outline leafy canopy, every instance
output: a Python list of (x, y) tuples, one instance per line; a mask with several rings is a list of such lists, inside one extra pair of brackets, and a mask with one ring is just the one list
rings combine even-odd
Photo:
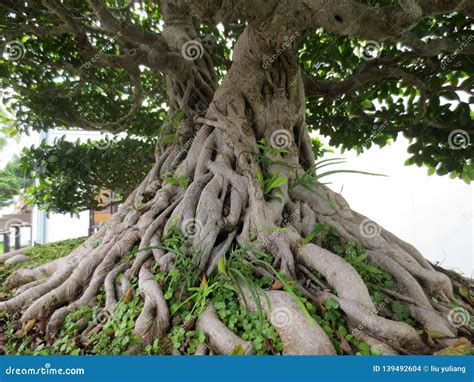
[[(156, 38), (155, 46), (163, 43), (161, 34), (164, 19), (160, 1), (98, 1), (68, 0), (26, 1), (4, 0), (0, 5), (0, 45), (5, 53), (0, 58), (0, 97), (7, 113), (15, 119), (13, 127), (19, 133), (57, 128), (116, 132), (127, 131), (127, 139), (118, 139), (108, 150), (98, 149), (90, 143), (70, 143), (63, 140), (24, 151), (22, 165), (39, 180), (28, 196), (47, 210), (75, 212), (91, 207), (101, 187), (112, 188), (124, 196), (133, 189), (153, 161), (152, 152), (156, 141), (166, 145), (179, 138), (179, 132), (165, 131), (168, 119), (167, 72), (147, 59), (146, 47), (150, 39)], [(428, 166), (429, 174), (450, 175), (469, 182), (474, 178), (473, 121), (474, 41), (471, 19), (463, 13), (446, 13), (422, 18), (413, 28), (381, 41), (366, 41), (355, 37), (333, 34), (319, 26), (300, 36), (296, 48), (303, 74), (307, 98), (308, 128), (318, 134), (330, 137), (330, 144), (362, 152), (374, 145), (383, 147), (403, 135), (410, 140), (406, 165)], [(216, 77), (222, 80), (231, 63), (232, 47), (248, 21), (243, 18), (218, 25), (207, 18), (194, 15), (198, 41), (215, 40), (213, 53)], [(101, 3), (118, 23), (135, 32), (132, 36), (121, 36), (104, 23), (90, 4)], [(388, 0), (358, 1), (376, 10), (398, 3)], [(166, 47), (163, 54), (181, 54)]]

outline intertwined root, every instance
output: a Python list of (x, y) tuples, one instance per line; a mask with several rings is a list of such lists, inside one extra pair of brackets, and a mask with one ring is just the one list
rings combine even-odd
[[(209, 276), (235, 240), (242, 244), (253, 242), (255, 246), (265, 246), (272, 254), (279, 271), (297, 281), (303, 295), (318, 304), (331, 299), (337, 300), (356, 337), (371, 345), (385, 354), (427, 352), (427, 344), (411, 325), (382, 317), (374, 304), (364, 281), (351, 264), (339, 256), (315, 244), (303, 244), (302, 238), (309, 232), (308, 225), (320, 222), (334, 226), (343, 238), (360, 242), (367, 248), (370, 261), (394, 276), (400, 292), (390, 292), (409, 306), (411, 315), (425, 331), (441, 333), (446, 346), (460, 335), (455, 325), (448, 320), (449, 304), (455, 301), (472, 314), (472, 307), (455, 298), (450, 278), (434, 269), (416, 250), (383, 229), (375, 236), (362, 234), (364, 217), (350, 210), (342, 198), (323, 186), (315, 193), (296, 187), (286, 196), (283, 207), (273, 200), (266, 201), (249, 171), (239, 171), (220, 153), (209, 160), (209, 152), (223, 142), (211, 133), (197, 136), (189, 152), (196, 154), (194, 147), (202, 147), (199, 155), (189, 155), (175, 172), (188, 176), (196, 171), (205, 172), (184, 189), (161, 181), (159, 175), (169, 169), (155, 167), (141, 186), (128, 199), (122, 208), (107, 225), (68, 256), (32, 270), (25, 269), (15, 272), (8, 281), (11, 287), (17, 288), (14, 297), (0, 303), (0, 309), (12, 312), (22, 311), (22, 321), (27, 322), (42, 315), (48, 318), (47, 333), (56, 333), (66, 316), (84, 306), (94, 306), (100, 288), (104, 288), (106, 297), (105, 308), (112, 315), (117, 302), (130, 289), (130, 280), (135, 276), (144, 302), (143, 309), (136, 322), (134, 333), (142, 338), (145, 345), (165, 335), (170, 325), (170, 314), (160, 286), (150, 269), (155, 263), (164, 271), (172, 269), (175, 255), (158, 246), (166, 229), (176, 224), (192, 239), (201, 256), (198, 263), (200, 272)], [(280, 336), (285, 354), (334, 354), (335, 350), (329, 338), (316, 322), (309, 320), (291, 295), (283, 291), (262, 291), (260, 297), (265, 314)], [(213, 352), (230, 354), (240, 345), (246, 354), (253, 351), (251, 345), (230, 331), (218, 318), (210, 304), (196, 324), (204, 333)], [(139, 251), (133, 261), (126, 261), (126, 255), (138, 244)], [(272, 276), (271, 271), (256, 266), (255, 274)], [(247, 295), (249, 309), (256, 309), (255, 301)], [(291, 219), (283, 220), (283, 212), (293, 210)], [(151, 200), (144, 202), (142, 196), (155, 192)], [(257, 228), (277, 228), (283, 222), (285, 231)], [(323, 278), (319, 280), (311, 271), (318, 272)], [(432, 304), (434, 294), (438, 297), (438, 303)], [(224, 152), (230, 147), (224, 146), (217, 151)], [(467, 280), (457, 280), (457, 287)], [(202, 354), (206, 352), (201, 346), (198, 351)]]
[[(155, 281), (151, 268), (156, 266), (162, 272), (173, 270), (177, 255), (159, 245), (165, 233), (177, 225), (188, 238), (199, 256), (196, 262), (199, 275), (210, 275), (233, 244), (267, 250), (273, 256), (275, 269), (290, 280), (303, 296), (317, 304), (332, 299), (337, 300), (355, 336), (386, 354), (427, 352), (431, 342), (423, 340), (418, 331), (405, 323), (382, 317), (383, 310), (374, 305), (366, 284), (354, 267), (341, 257), (323, 248), (317, 239), (305, 245), (303, 240), (317, 222), (333, 227), (345, 241), (353, 241), (366, 247), (370, 261), (394, 277), (399, 291), (385, 290), (385, 294), (408, 305), (412, 317), (426, 333), (436, 332), (440, 345), (449, 345), (460, 336), (471, 336), (471, 330), (449, 319), (453, 303), (460, 306), (470, 315), (474, 313), (472, 307), (458, 298), (454, 292), (470, 286), (470, 280), (446, 274), (436, 269), (414, 248), (351, 209), (342, 197), (321, 184), (311, 191), (294, 182), (316, 163), (305, 123), (305, 102), (301, 74), (287, 51), (267, 70), (262, 70), (259, 59), (248, 57), (233, 64), (224, 82), (216, 92), (205, 116), (186, 107), (187, 118), (180, 123), (177, 131), (185, 131), (189, 141), (175, 143), (163, 149), (154, 167), (142, 183), (128, 198), (118, 213), (89, 240), (66, 257), (32, 270), (21, 270), (10, 276), (9, 283), (17, 292), (10, 300), (0, 302), (0, 311), (21, 312), (24, 323), (41, 317), (47, 319), (47, 333), (52, 334), (58, 331), (67, 315), (83, 306), (96, 306), (98, 291), (103, 287), (106, 294), (105, 309), (111, 314), (120, 299), (126, 296), (135, 277), (145, 305), (135, 324), (135, 333), (147, 344), (163, 336), (170, 326), (170, 314), (159, 283)], [(259, 295), (267, 318), (279, 333), (285, 354), (333, 354), (335, 350), (325, 332), (305, 315), (301, 307), (287, 291), (268, 291)], [(198, 325), (205, 333), (212, 352), (230, 353), (240, 346), (245, 354), (252, 351), (248, 343), (239, 338), (223, 325), (210, 305), (198, 320)], [(257, 38), (247, 31), (239, 40), (234, 53), (235, 57), (254, 55), (261, 57), (261, 52), (255, 53)], [(172, 94), (176, 105), (188, 105), (190, 94), (186, 87), (177, 86)], [(254, 275), (273, 277), (273, 271), (263, 266), (254, 266)], [(265, 190), (265, 179), (274, 176), (280, 181), (277, 189)], [(187, 179), (186, 188), (163, 178), (165, 174), (173, 174), (174, 179)], [(126, 256), (138, 245), (138, 252), (132, 262)], [(252, 261), (250, 252), (242, 258), (242, 262)], [(207, 350), (200, 346), (196, 352), (203, 355)]]

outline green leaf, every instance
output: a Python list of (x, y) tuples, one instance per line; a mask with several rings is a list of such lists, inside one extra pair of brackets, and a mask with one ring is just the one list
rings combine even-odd
[(227, 276), (226, 263), (225, 257), (224, 256), (219, 259), (217, 267), (220, 272)]
[(228, 354), (231, 355), (245, 355), (245, 351), (242, 345), (240, 344), (239, 344)]
[(331, 298), (325, 301), (325, 307), (330, 310), (333, 309), (338, 309), (340, 306), (339, 302), (336, 300)]
[(277, 178), (272, 181), (270, 185), (270, 189), (274, 189), (279, 187), (284, 184), (287, 183), (288, 180), (289, 179), (283, 176), (279, 176), (281, 175), (277, 174)]
[(180, 111), (174, 117), (172, 121), (172, 125), (174, 130), (176, 130), (177, 127), (182, 120), (184, 118), (185, 114), (184, 112)]
[(324, 224), (320, 223), (316, 223), (313, 227), (311, 231), (304, 240), (304, 244), (307, 244), (313, 241), (314, 239), (327, 230), (327, 226)]

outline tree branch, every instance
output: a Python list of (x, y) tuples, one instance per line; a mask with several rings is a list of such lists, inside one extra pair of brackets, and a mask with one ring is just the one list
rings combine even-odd
[(301, 0), (309, 13), (306, 27), (324, 27), (328, 32), (338, 35), (347, 35), (369, 40), (381, 41), (398, 36), (410, 29), (423, 18), (439, 14), (455, 12), (460, 12), (471, 16), (474, 5), (474, 0), (398, 0), (398, 4), (379, 8), (362, 4), (352, 0), (327, 1), (321, 0)]

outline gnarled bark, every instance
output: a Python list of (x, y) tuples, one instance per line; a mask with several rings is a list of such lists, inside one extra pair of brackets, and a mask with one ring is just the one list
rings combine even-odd
[[(343, 238), (364, 244), (371, 260), (394, 277), (402, 294), (412, 300), (410, 307), (412, 315), (422, 328), (439, 331), (450, 338), (458, 336), (457, 329), (448, 319), (446, 310), (433, 303), (431, 297), (437, 296), (446, 303), (455, 302), (451, 278), (431, 266), (417, 250), (383, 229), (377, 236), (362, 233), (365, 217), (352, 210), (342, 196), (320, 184), (316, 193), (293, 185), (296, 178), (312, 167), (315, 161), (305, 123), (305, 95), (303, 81), (296, 55), (291, 48), (280, 49), (290, 31), (278, 28), (278, 23), (255, 25), (250, 23), (239, 38), (233, 53), (234, 62), (222, 84), (218, 88), (210, 53), (204, 49), (203, 56), (186, 63), (181, 70), (170, 71), (168, 78), (171, 112), (184, 111), (185, 117), (177, 128), (189, 137), (187, 142), (178, 141), (167, 147), (158, 146), (156, 165), (111, 221), (83, 245), (68, 256), (33, 270), (19, 270), (9, 278), (11, 287), (18, 287), (16, 295), (9, 300), (0, 302), (0, 310), (21, 312), (23, 323), (45, 314), (50, 334), (60, 328), (67, 314), (85, 306), (97, 304), (95, 297), (102, 286), (106, 292), (106, 309), (112, 313), (118, 299), (130, 288), (131, 279), (136, 276), (144, 301), (143, 310), (136, 322), (135, 333), (149, 343), (165, 334), (170, 326), (170, 315), (160, 286), (154, 279), (149, 267), (156, 264), (165, 272), (172, 268), (176, 255), (157, 246), (169, 228), (177, 224), (189, 238), (199, 255), (198, 270), (210, 276), (222, 256), (235, 243), (266, 249), (273, 256), (276, 269), (288, 278), (317, 284), (312, 292), (316, 300), (336, 299), (352, 327), (359, 328), (358, 336), (387, 354), (398, 352), (425, 353), (427, 345), (411, 325), (382, 317), (378, 312), (363, 280), (354, 268), (340, 257), (314, 244), (303, 245), (303, 239), (317, 221), (335, 227)], [(279, 334), (286, 354), (334, 354), (334, 348), (321, 328), (307, 319), (289, 294), (281, 291), (267, 291), (271, 305), (264, 305), (267, 317)], [(198, 319), (198, 327), (206, 334), (208, 342), (217, 353), (229, 354), (240, 345), (247, 354), (252, 352), (251, 345), (234, 334), (218, 319), (211, 305)], [(167, 26), (159, 40), (163, 39), (171, 50), (180, 51), (185, 41), (197, 39), (190, 16), (175, 24), (176, 9), (169, 3), (164, 9)], [(279, 174), (287, 179), (279, 188), (279, 193), (264, 194), (257, 173), (266, 175)], [(164, 182), (161, 176), (169, 171), (190, 181), (186, 188)], [(100, 14), (106, 28), (119, 28), (96, 5), (97, 1), (90, 1), (94, 10)], [(265, 153), (259, 152), (256, 145), (264, 140), (277, 150)], [(289, 322), (282, 327), (275, 312), (289, 313)], [(136, 244), (139, 251), (133, 262), (125, 258)], [(308, 270), (318, 272), (326, 279), (315, 283)], [(276, 59), (266, 60), (276, 51), (282, 52)], [(270, 162), (262, 163), (259, 155), (265, 155)], [(120, 286), (115, 279), (121, 274)]]

